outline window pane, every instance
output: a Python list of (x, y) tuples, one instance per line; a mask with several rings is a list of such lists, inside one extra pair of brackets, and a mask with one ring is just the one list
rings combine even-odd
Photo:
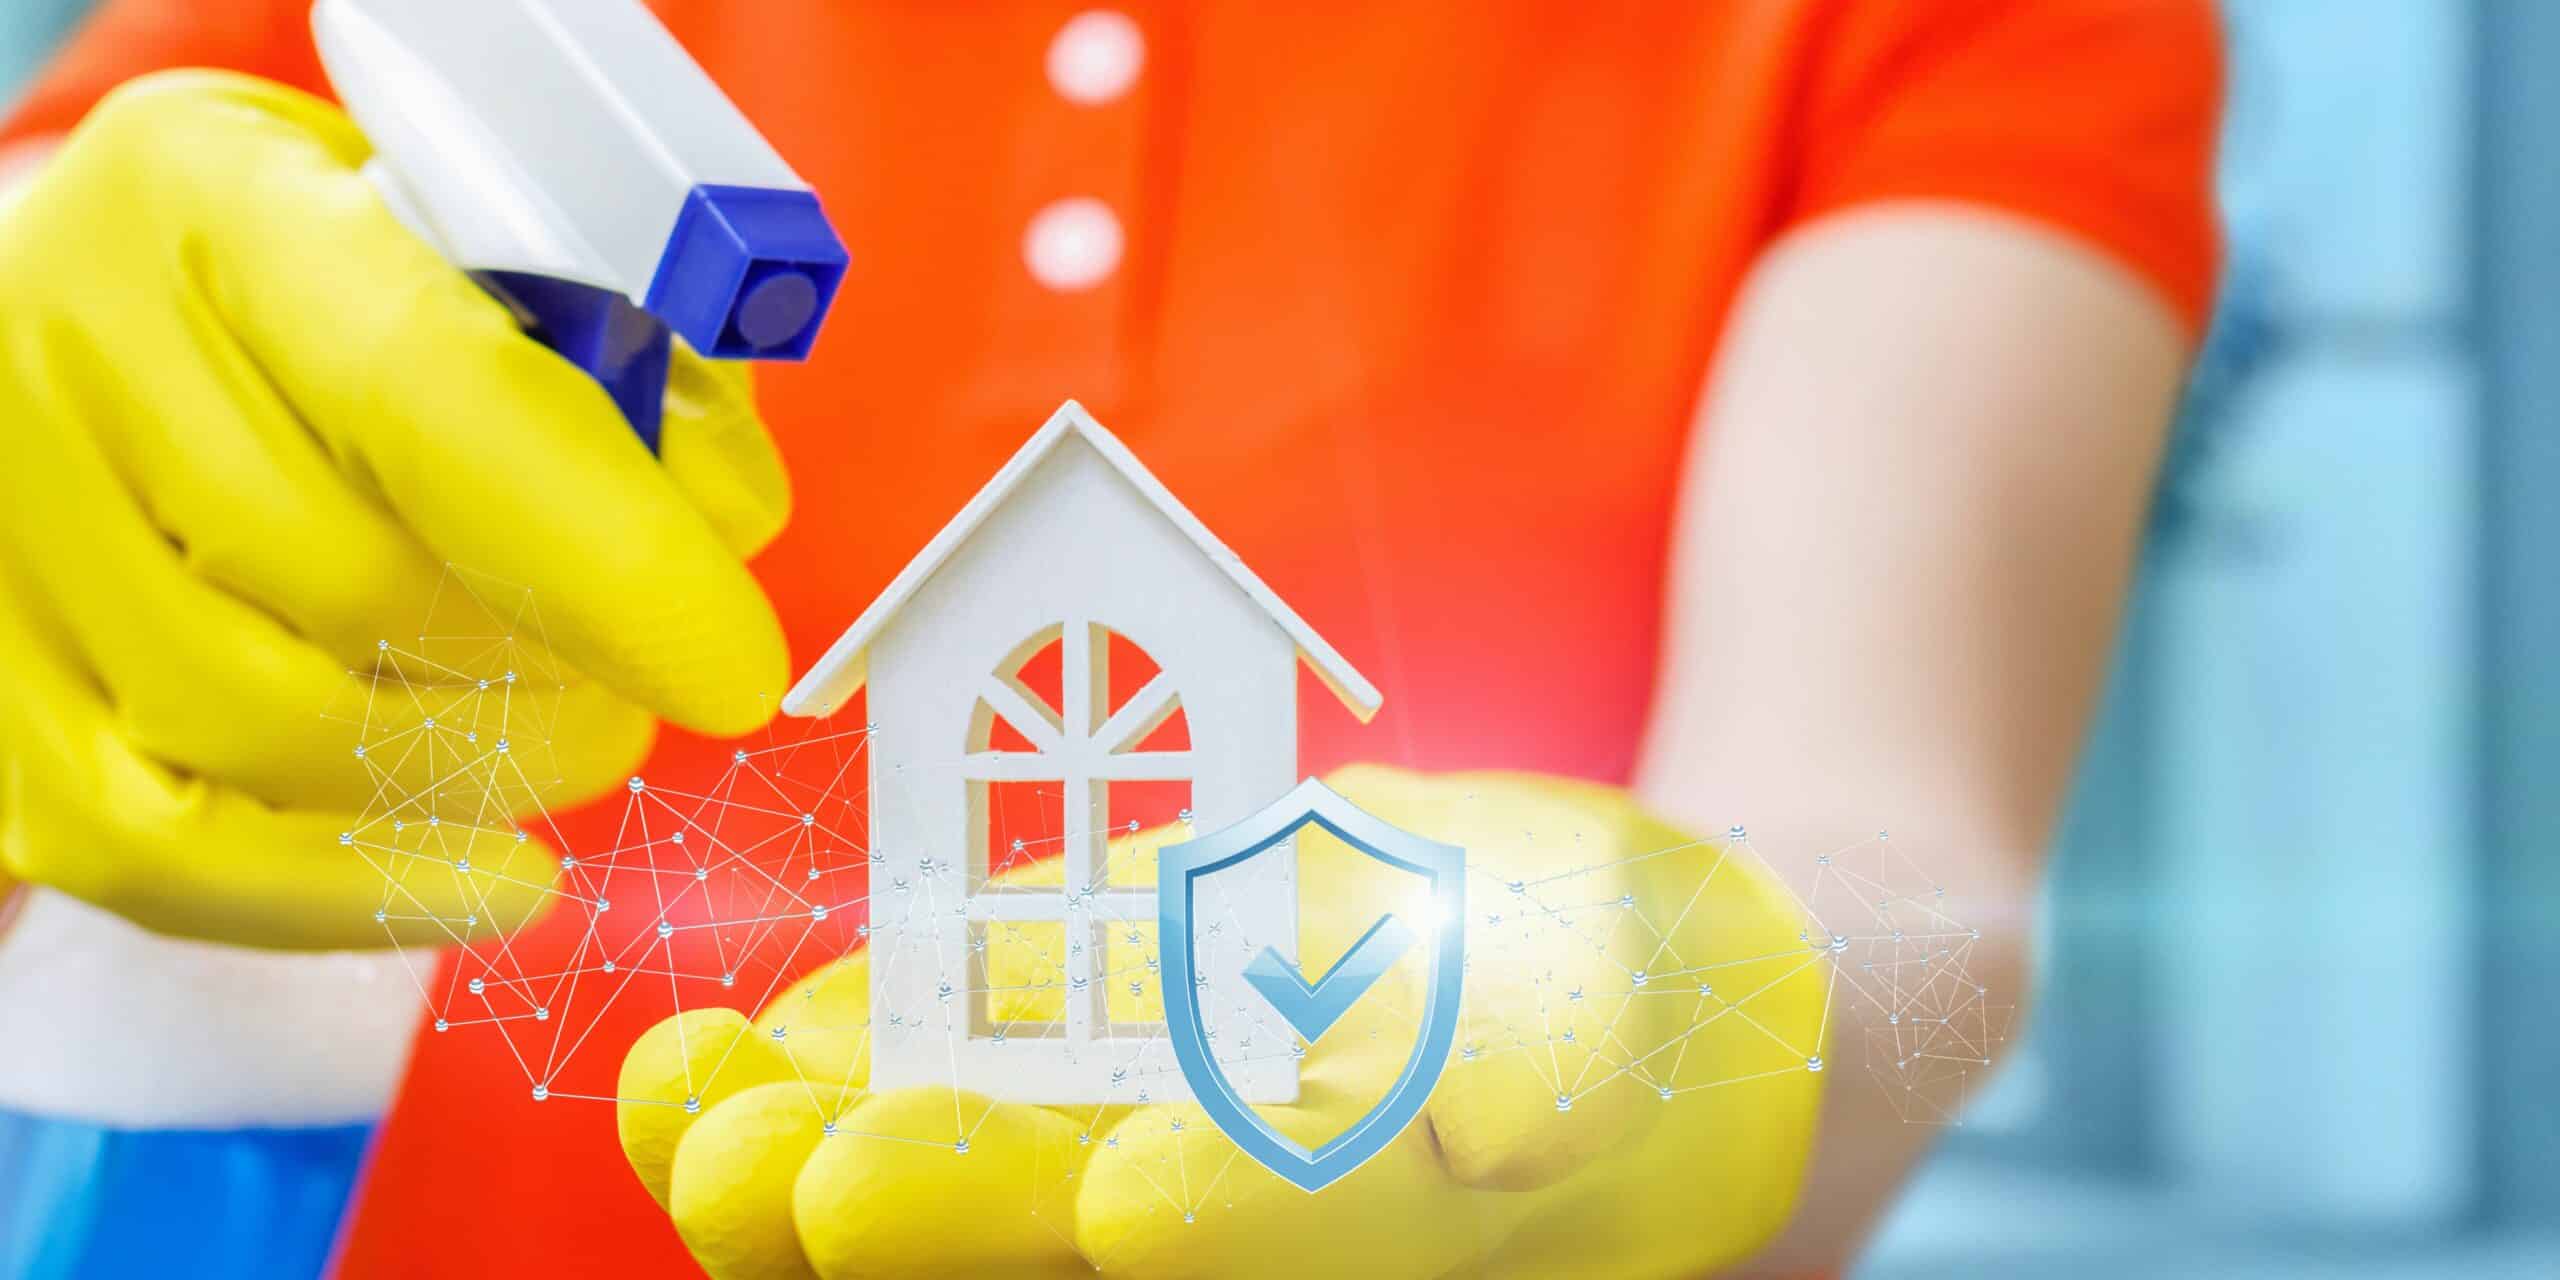
[(1060, 860), (1068, 834), (1064, 804), (1064, 783), (1058, 779), (1027, 781), (981, 781), (969, 783), (975, 857), (970, 867), (972, 892), (1056, 891), (1064, 884)]
[(1152, 920), (1103, 923), (1102, 978), (1106, 985), (1105, 1006), (1110, 1035), (1143, 1035), (1161, 1032), (1163, 1019), (1157, 927)]
[(1068, 986), (1065, 924), (1057, 921), (982, 921), (970, 927), (971, 1035), (976, 1038), (1051, 1038), (1063, 1035)]
[(1190, 839), (1195, 833), (1189, 823), (1193, 784), (1187, 779), (1164, 780), (1124, 780), (1093, 784), (1098, 797), (1097, 816), (1108, 832), (1107, 853), (1100, 880), (1104, 887), (1118, 889), (1152, 889), (1155, 885), (1158, 852), (1162, 845)]

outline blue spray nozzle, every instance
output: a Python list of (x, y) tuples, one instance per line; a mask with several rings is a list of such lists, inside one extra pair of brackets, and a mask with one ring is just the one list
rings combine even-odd
[(813, 194), (804, 190), (702, 184), (688, 193), (647, 294), (647, 307), (701, 353), (715, 358), (805, 359), (849, 260)]
[(669, 326), (614, 291), (545, 276), (517, 272), (485, 271), (473, 274), (479, 284), (509, 306), (526, 333), (593, 377), (604, 389), (645, 446), (654, 454), (660, 449), (665, 388), (672, 354)]
[(315, 0), (313, 33), (334, 88), (376, 147), (366, 173), (404, 223), (509, 304), (529, 333), (596, 377), (654, 450), (672, 333), (713, 359), (804, 360), (847, 268), (847, 255), (815, 196), (638, 0)]

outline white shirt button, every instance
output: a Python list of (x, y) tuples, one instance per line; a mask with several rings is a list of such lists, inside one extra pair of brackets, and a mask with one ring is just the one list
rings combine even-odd
[(1061, 293), (1082, 290), (1098, 285), (1115, 270), (1123, 250), (1123, 233), (1118, 219), (1103, 201), (1090, 197), (1070, 197), (1047, 205), (1032, 218), (1025, 233), (1023, 252), (1030, 273), (1042, 284)]
[(1091, 105), (1107, 102), (1126, 92), (1136, 79), (1144, 61), (1144, 39), (1138, 24), (1123, 14), (1107, 10), (1088, 10), (1070, 19), (1059, 29), (1047, 51), (1046, 68), (1050, 83), (1061, 96), (1075, 103)]

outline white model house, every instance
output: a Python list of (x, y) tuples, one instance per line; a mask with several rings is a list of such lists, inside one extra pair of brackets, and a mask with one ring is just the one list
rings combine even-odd
[[(1205, 835), (1257, 810), (1296, 782), (1295, 665), (1303, 660), (1364, 722), (1378, 710), (1381, 694), (1205, 528), (1115, 437), (1072, 401), (1063, 405), (876, 599), (789, 694), (783, 709), (796, 716), (828, 715), (868, 684), (872, 1087), (952, 1085), (1011, 1101), (1120, 1103), (1188, 1096), (1158, 1022), (1127, 1017), (1131, 996), (1151, 995), (1156, 902), (1151, 859), (1109, 858), (1109, 838), (1177, 815), (1132, 810), (1186, 781), (1189, 832)], [(1216, 906), (1195, 950), (1212, 1044), (1229, 1077), (1252, 1102), (1292, 1100), (1297, 1078), (1286, 1029), (1238, 974), (1265, 944), (1295, 960), (1295, 890), (1289, 856), (1277, 850), (1223, 875), (1250, 877), (1202, 891)], [(1039, 854), (1008, 831), (1032, 831), (1064, 850), (1043, 888), (989, 882), (991, 875)], [(1020, 955), (1025, 938), (1039, 938), (1064, 967), (1030, 977), (988, 956)], [(1046, 827), (1019, 814), (1025, 794), (1055, 810)], [(1189, 741), (1165, 747), (1163, 730), (1178, 713)], [(1056, 1011), (1032, 1019), (1005, 1014), (1032, 1005)]]

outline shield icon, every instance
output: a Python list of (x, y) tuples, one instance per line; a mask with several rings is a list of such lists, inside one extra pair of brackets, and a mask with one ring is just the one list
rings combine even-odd
[[(1385, 1148), (1419, 1112), (1442, 1072), (1455, 1038), (1463, 987), (1464, 849), (1425, 839), (1365, 812), (1312, 777), (1260, 811), (1212, 834), (1163, 847), (1158, 858), (1158, 921), (1167, 1032), (1173, 1052), (1193, 1095), (1214, 1123), (1258, 1163), (1312, 1194), (1346, 1175)], [(1320, 980), (1311, 983), (1269, 946), (1244, 967), (1243, 976), (1305, 1040), (1312, 1044), (1417, 940), (1427, 947), (1431, 965), (1420, 1036), (1397, 1079), (1375, 1106), (1336, 1136), (1311, 1149), (1278, 1132), (1249, 1106), (1213, 1056), (1201, 1005), (1202, 982), (1195, 973), (1195, 904), (1201, 878), (1272, 850), (1312, 823), (1374, 860), (1424, 879), (1435, 920), (1406, 922), (1384, 913)]]

